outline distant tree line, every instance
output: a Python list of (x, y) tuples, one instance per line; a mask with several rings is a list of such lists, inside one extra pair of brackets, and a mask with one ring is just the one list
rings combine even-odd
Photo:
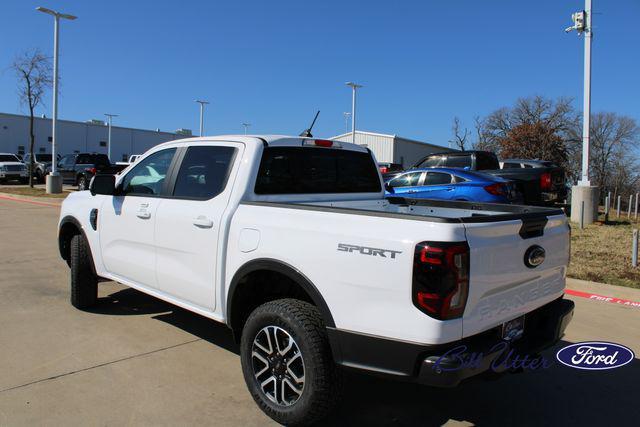
[[(521, 158), (549, 160), (565, 168), (569, 182), (575, 183), (580, 179), (582, 147), (582, 114), (573, 108), (571, 99), (561, 98), (554, 100), (539, 96), (518, 99), (513, 106), (500, 108), (485, 117), (475, 117), (474, 122), (475, 133), (461, 128), (460, 120), (455, 116), (452, 127), (453, 142), (458, 149), (475, 149), (493, 151), (502, 159), (511, 158)], [(599, 186), (603, 195), (610, 190), (613, 195), (635, 193), (640, 191), (640, 128), (633, 118), (610, 112), (599, 112), (591, 115), (590, 144), (590, 176), (592, 184)]]

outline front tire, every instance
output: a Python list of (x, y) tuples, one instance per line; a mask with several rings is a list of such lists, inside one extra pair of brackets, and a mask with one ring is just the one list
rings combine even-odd
[(333, 361), (325, 326), (317, 308), (309, 303), (293, 299), (280, 299), (263, 304), (252, 312), (244, 327), (241, 340), (241, 362), (245, 381), (252, 396), (260, 408), (276, 422), (287, 425), (305, 425), (310, 424), (328, 415), (338, 402), (342, 383), (341, 373)]
[(70, 258), (71, 294), (70, 299), (73, 306), (79, 309), (87, 308), (95, 304), (97, 300), (97, 291), (98, 279), (94, 272), (88, 242), (81, 234), (72, 236), (70, 247)]

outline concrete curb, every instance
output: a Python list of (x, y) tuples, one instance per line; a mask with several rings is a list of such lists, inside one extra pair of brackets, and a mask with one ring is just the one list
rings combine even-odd
[(567, 288), (578, 291), (602, 295), (623, 299), (626, 299), (634, 301), (640, 301), (640, 289), (631, 288), (595, 282), (571, 278), (567, 278)]

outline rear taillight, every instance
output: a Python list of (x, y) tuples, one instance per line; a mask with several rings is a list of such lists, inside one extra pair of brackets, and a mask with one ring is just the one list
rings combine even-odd
[(552, 188), (552, 180), (551, 173), (547, 172), (546, 172), (541, 175), (540, 180), (540, 186), (541, 190), (551, 190)]
[(384, 166), (383, 166), (379, 168), (380, 172), (380, 173), (384, 174), (388, 172), (389, 168)]
[(98, 170), (94, 167), (90, 168), (87, 168), (84, 170), (90, 173), (95, 175), (97, 171)]
[(431, 317), (441, 320), (451, 319), (461, 317), (464, 311), (468, 295), (469, 279), (469, 245), (465, 242), (421, 242), (416, 247), (414, 256), (412, 296), (414, 305), (420, 310)]
[(500, 196), (506, 196), (509, 194), (505, 185), (501, 183), (496, 183), (484, 187), (485, 191), (493, 195)]

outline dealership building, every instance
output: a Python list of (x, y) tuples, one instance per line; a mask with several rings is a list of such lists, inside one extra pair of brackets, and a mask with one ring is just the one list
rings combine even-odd
[[(395, 135), (376, 133), (364, 131), (356, 131), (355, 140), (356, 144), (368, 147), (374, 154), (378, 162), (387, 162), (400, 164), (404, 167), (410, 167), (426, 155), (437, 152), (444, 152), (457, 151), (449, 148), (406, 138)], [(346, 142), (352, 142), (352, 135), (350, 132), (330, 138), (331, 140)]]
[[(96, 120), (81, 122), (57, 119), (57, 131), (56, 152), (61, 155), (84, 152), (107, 153), (108, 127), (104, 121)], [(168, 141), (191, 136), (191, 130), (181, 129), (175, 132), (166, 132), (112, 126), (111, 139), (111, 162), (126, 160), (130, 154), (141, 154), (153, 146)], [(29, 131), (29, 116), (4, 113), (0, 113), (0, 152), (19, 154), (23, 155), (29, 151), (30, 140)], [(52, 131), (52, 122), (50, 118), (40, 117), (34, 117), (34, 126), (35, 141), (34, 148), (34, 153), (51, 153)]]

